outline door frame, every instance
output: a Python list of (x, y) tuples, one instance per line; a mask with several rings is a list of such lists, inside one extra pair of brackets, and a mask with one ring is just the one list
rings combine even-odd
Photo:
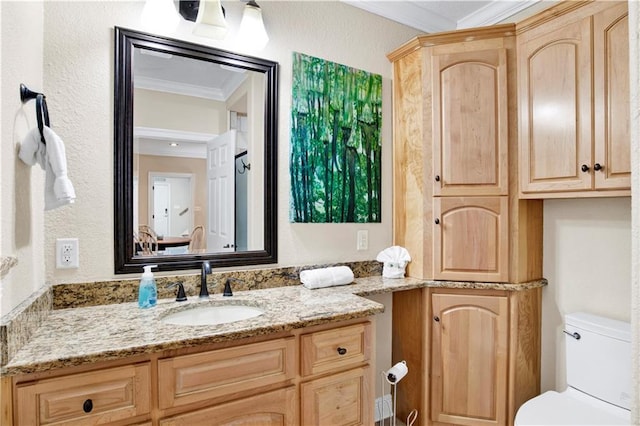
[(195, 174), (193, 173), (160, 172), (155, 171), (150, 171), (148, 175), (148, 186), (147, 190), (148, 196), (148, 205), (147, 209), (148, 213), (148, 222), (151, 226), (153, 222), (154, 200), (153, 190), (154, 178), (158, 177), (173, 178), (188, 178), (190, 183), (190, 189), (191, 203), (190, 210), (188, 213), (191, 225), (189, 230), (192, 230), (194, 225), (195, 194)]

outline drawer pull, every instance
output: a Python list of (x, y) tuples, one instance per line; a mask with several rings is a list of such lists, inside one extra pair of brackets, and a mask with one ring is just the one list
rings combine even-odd
[(89, 413), (92, 411), (93, 407), (93, 403), (91, 399), (88, 399), (84, 401), (83, 406), (83, 410), (85, 413)]
[(347, 353), (347, 349), (342, 347), (338, 347), (337, 350), (338, 354), (341, 355), (345, 355)]
[(562, 332), (572, 337), (577, 340), (579, 340), (581, 339), (581, 335), (577, 332), (573, 332), (573, 333), (570, 332), (565, 330), (561, 330), (564, 331)]

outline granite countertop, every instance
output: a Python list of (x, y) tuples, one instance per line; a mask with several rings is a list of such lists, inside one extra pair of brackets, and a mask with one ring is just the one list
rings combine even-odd
[[(428, 281), (410, 278), (398, 279), (387, 279), (380, 276), (357, 278), (352, 285), (310, 290), (300, 285), (248, 291), (238, 291), (230, 298), (215, 293), (206, 302), (192, 296), (185, 302), (176, 302), (171, 299), (161, 299), (155, 308), (142, 310), (137, 307), (137, 303), (126, 303), (67, 309), (54, 310), (35, 334), (0, 371), (4, 375), (23, 374), (123, 358), (170, 349), (190, 347), (282, 332), (314, 325), (370, 316), (384, 311), (384, 305), (360, 296), (366, 296), (425, 287), (468, 288), (485, 288), (516, 291), (546, 285), (545, 280), (522, 284), (470, 283)], [(202, 326), (171, 325), (162, 321), (163, 317), (176, 311), (208, 304), (244, 304), (258, 307), (265, 311), (261, 316), (226, 324)]]

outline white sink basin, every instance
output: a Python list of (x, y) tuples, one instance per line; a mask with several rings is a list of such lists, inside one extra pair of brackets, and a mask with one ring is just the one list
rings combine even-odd
[(174, 313), (162, 318), (162, 321), (169, 324), (184, 325), (214, 325), (234, 322), (252, 318), (262, 315), (264, 311), (258, 307), (239, 305), (220, 305), (218, 306), (206, 306), (196, 307)]

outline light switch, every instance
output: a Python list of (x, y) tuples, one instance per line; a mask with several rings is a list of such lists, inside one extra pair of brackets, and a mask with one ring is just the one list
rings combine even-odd
[(368, 248), (368, 230), (358, 230), (357, 233), (357, 250), (361, 251), (363, 250), (367, 250)]

